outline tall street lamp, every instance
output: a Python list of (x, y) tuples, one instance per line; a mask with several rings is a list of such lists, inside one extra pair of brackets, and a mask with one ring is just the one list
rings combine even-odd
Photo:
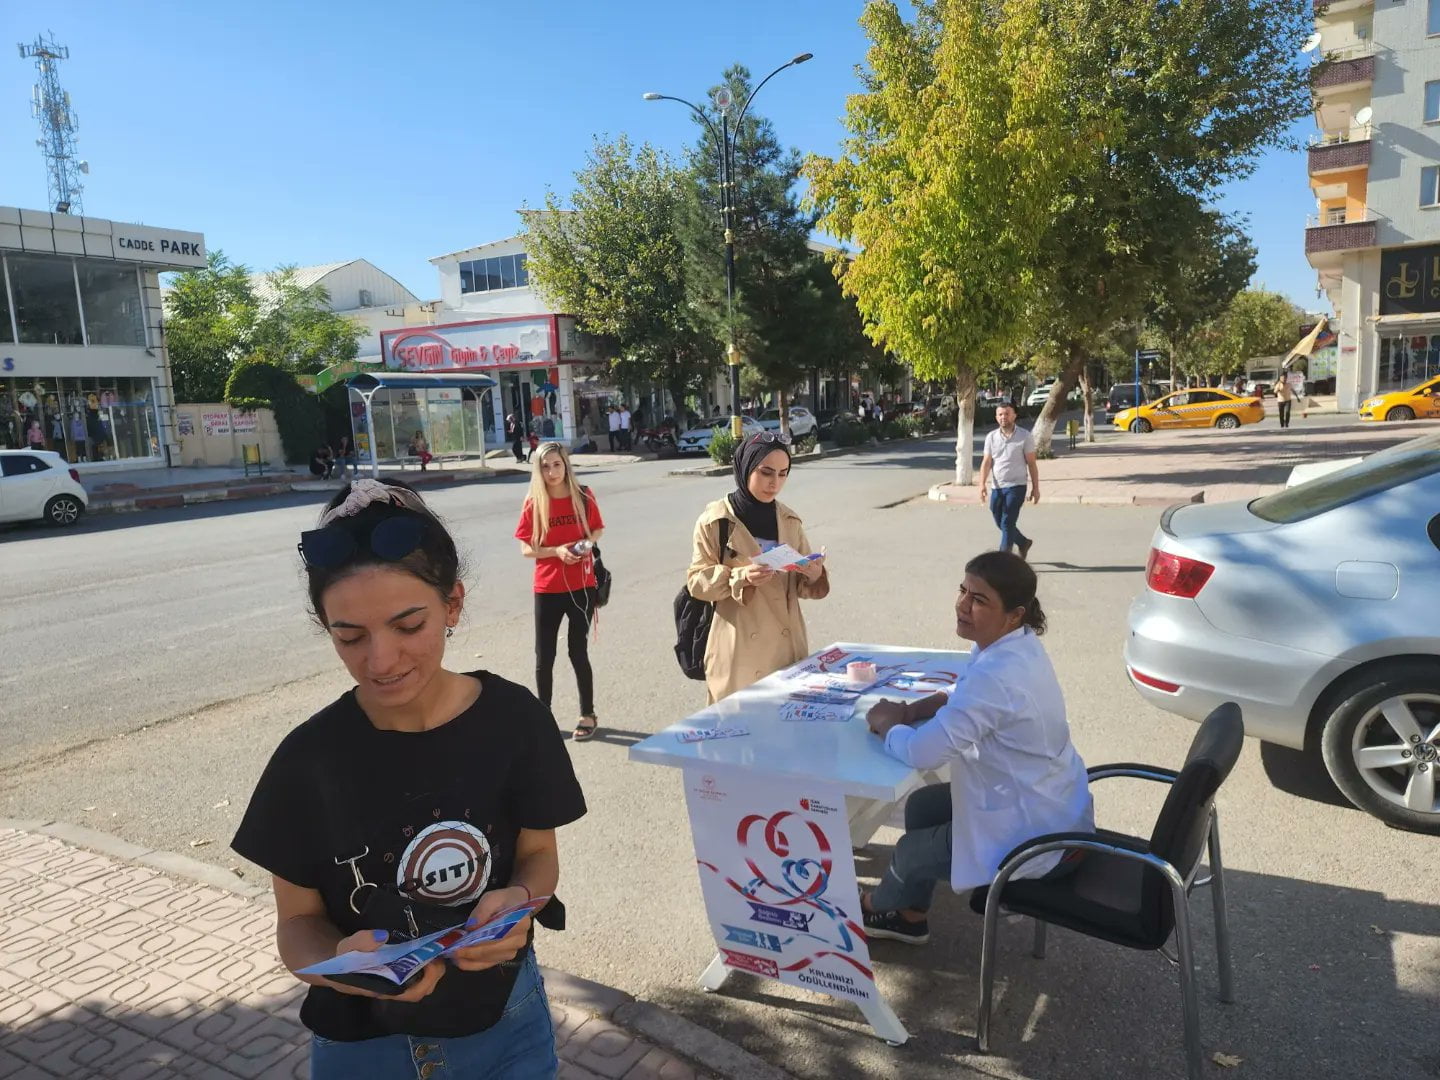
[(733, 308), (735, 285), (735, 267), (733, 219), (735, 211), (734, 150), (746, 114), (757, 93), (771, 79), (782, 71), (810, 60), (814, 54), (806, 52), (798, 55), (773, 71), (757, 84), (744, 102), (732, 128), (728, 118), (734, 101), (729, 89), (723, 86), (715, 91), (711, 99), (723, 122), (718, 130), (706, 112), (686, 99), (653, 92), (642, 94), (645, 101), (669, 100), (680, 103), (691, 109), (704, 123), (715, 143), (719, 158), (721, 189), (721, 213), (724, 238), (728, 336), (727, 359), (730, 369), (732, 416), (732, 433), (738, 441), (742, 433), (740, 359), (736, 344)]

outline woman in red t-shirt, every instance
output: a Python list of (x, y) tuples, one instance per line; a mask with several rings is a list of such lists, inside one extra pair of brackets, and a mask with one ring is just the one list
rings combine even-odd
[(551, 705), (557, 638), (561, 620), (568, 617), (568, 652), (577, 680), (581, 714), (571, 738), (581, 742), (594, 736), (598, 725), (593, 698), (593, 674), (588, 655), (589, 628), (597, 607), (593, 547), (603, 531), (603, 520), (592, 492), (575, 481), (568, 452), (559, 442), (543, 442), (535, 451), (531, 485), (515, 533), (524, 556), (535, 560), (534, 583), (536, 694), (547, 707)]

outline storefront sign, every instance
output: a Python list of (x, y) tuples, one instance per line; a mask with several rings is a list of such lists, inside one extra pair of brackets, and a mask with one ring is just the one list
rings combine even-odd
[(381, 335), (381, 350), (385, 367), (391, 370), (424, 371), (478, 369), (546, 364), (555, 362), (556, 342), (555, 319), (550, 316), (502, 319), (385, 331)]
[(209, 437), (223, 435), (229, 435), (231, 431), (231, 416), (228, 410), (224, 411), (209, 411), (203, 412), (201, 417), (204, 436)]
[(860, 910), (843, 792), (829, 784), (753, 777), (739, 771), (686, 768), (683, 777), (706, 911), (720, 954), (728, 966), (863, 1004), (878, 1001)]
[(1384, 250), (1381, 255), (1381, 291), (1379, 309), (1380, 315), (1422, 314), (1440, 311), (1440, 244)]
[(0, 371), (7, 372), (13, 372), (15, 369), (15, 361), (13, 357), (0, 358)]
[(204, 267), (207, 262), (203, 236), (197, 233), (181, 232), (120, 223), (113, 225), (113, 247), (116, 258), (156, 265), (166, 265)]

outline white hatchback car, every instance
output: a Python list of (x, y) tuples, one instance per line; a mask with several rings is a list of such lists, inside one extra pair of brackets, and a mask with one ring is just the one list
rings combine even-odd
[[(806, 408), (799, 406), (792, 406), (788, 408), (790, 432), (792, 437), (798, 439), (807, 437), (816, 433), (818, 423), (814, 415)], [(777, 431), (781, 430), (779, 409), (771, 409), (763, 413), (760, 418), (760, 423), (766, 430)]]
[(57, 453), (50, 451), (0, 450), (0, 523), (42, 520), (55, 525), (74, 525), (88, 507), (88, 497), (76, 471)]

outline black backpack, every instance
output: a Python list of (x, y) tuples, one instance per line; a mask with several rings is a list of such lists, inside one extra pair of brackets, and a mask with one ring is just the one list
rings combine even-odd
[[(673, 603), (677, 640), (674, 649), (682, 672), (690, 679), (701, 680), (705, 679), (704, 658), (714, 611), (714, 603), (695, 599), (683, 585)], [(728, 545), (730, 524), (729, 518), (722, 518), (719, 523), (720, 552), (722, 561)]]

